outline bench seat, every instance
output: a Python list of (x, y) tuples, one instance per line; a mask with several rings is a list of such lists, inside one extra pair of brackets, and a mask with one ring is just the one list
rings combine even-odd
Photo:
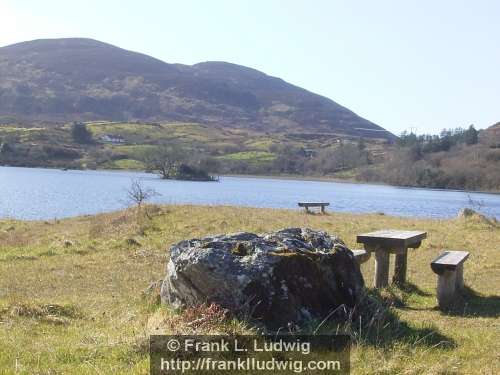
[(465, 251), (445, 251), (440, 255), (431, 263), (431, 267), (434, 272), (439, 275), (443, 273), (443, 272), (447, 270), (454, 271), (462, 265), (469, 256), (469, 253)]
[(359, 264), (361, 264), (365, 262), (370, 258), (371, 254), (372, 253), (368, 252), (365, 250), (355, 249), (357, 250), (352, 250), (354, 257), (358, 263)]
[(452, 304), (455, 298), (456, 292), (464, 287), (463, 274), (463, 265), (469, 256), (469, 252), (465, 251), (458, 251), (446, 250), (430, 263), (432, 271), (438, 275), (437, 286), (437, 295), (438, 303), (440, 308), (445, 308)]

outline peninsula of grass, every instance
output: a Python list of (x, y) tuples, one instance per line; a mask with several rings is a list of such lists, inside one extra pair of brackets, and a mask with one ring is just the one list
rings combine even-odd
[[(372, 289), (373, 257), (361, 267), (368, 288), (367, 297), (375, 309), (366, 312), (375, 314), (374, 320), (343, 328), (354, 338), (351, 356), (352, 374), (500, 374), (500, 260), (499, 256), (500, 225), (476, 216), (449, 220), (431, 220), (400, 218), (381, 215), (363, 215), (332, 213), (325, 215), (307, 215), (296, 210), (284, 210), (182, 205), (178, 206), (148, 206), (148, 218), (131, 209), (113, 213), (59, 220), (30, 222), (10, 220), (0, 220), (0, 374), (148, 374), (148, 335), (155, 333), (189, 334), (198, 333), (249, 333), (257, 330), (251, 324), (222, 316), (206, 307), (179, 312), (158, 303), (157, 294), (158, 281), (164, 276), (169, 246), (183, 239), (239, 231), (264, 232), (286, 227), (308, 227), (339, 235), (350, 248), (356, 248), (356, 234), (386, 228), (428, 231), (428, 237), (419, 249), (410, 250), (408, 261), (408, 284), (400, 288), (391, 287), (378, 291)], [(468, 250), (472, 254), (465, 265), (464, 274), (467, 290), (453, 310), (444, 313), (436, 309), (435, 292), (436, 276), (428, 265), (444, 249)], [(335, 333), (335, 325), (323, 324), (320, 333)], [(303, 333), (312, 332), (318, 326), (303, 327)], [(200, 315), (210, 318), (198, 324)]]

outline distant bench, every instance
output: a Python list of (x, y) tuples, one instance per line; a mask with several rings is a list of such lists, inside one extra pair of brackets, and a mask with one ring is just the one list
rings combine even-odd
[(438, 275), (437, 288), (437, 295), (438, 303), (440, 308), (446, 308), (453, 302), (456, 291), (464, 288), (463, 273), (463, 264), (469, 256), (469, 252), (463, 251), (445, 251), (431, 262), (431, 269)]
[(330, 203), (324, 202), (299, 202), (298, 205), (300, 207), (304, 207), (307, 213), (311, 212), (309, 210), (310, 207), (320, 207), (321, 213), (325, 213), (325, 207), (330, 205)]

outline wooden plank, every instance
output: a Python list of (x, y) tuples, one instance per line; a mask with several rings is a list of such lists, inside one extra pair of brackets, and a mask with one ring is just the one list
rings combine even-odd
[(404, 284), (406, 280), (407, 266), (407, 252), (403, 252), (405, 253), (396, 254), (395, 259), (395, 266), (394, 270), (393, 283), (398, 285), (402, 285)]
[(326, 202), (325, 203), (315, 202), (299, 202), (298, 205), (300, 207), (321, 207), (328, 206), (331, 204)]
[(358, 250), (351, 250), (353, 253), (355, 258), (359, 264), (366, 262), (369, 259), (371, 255), (371, 253), (366, 251), (367, 250), (356, 249)]
[(375, 265), (374, 284), (375, 288), (382, 288), (388, 286), (389, 266), (389, 255), (386, 251), (380, 250), (375, 251)]
[(465, 289), (464, 288), (463, 269), (463, 265), (465, 264), (461, 263), (463, 264), (458, 265), (456, 271), (455, 270), (456, 278), (456, 289), (461, 290)]
[(447, 270), (438, 276), (437, 287), (437, 298), (440, 309), (445, 309), (449, 307), (453, 302), (455, 297), (456, 287), (456, 273), (452, 271)]
[(444, 273), (444, 271), (455, 271), (469, 256), (469, 252), (463, 251), (445, 251), (431, 262), (431, 268), (436, 274), (440, 275)]
[(418, 245), (421, 241), (427, 237), (427, 233), (422, 231), (414, 231), (394, 230), (389, 229), (383, 230), (361, 234), (357, 236), (357, 242), (370, 246), (378, 246), (384, 248), (391, 248), (396, 247), (405, 248)]

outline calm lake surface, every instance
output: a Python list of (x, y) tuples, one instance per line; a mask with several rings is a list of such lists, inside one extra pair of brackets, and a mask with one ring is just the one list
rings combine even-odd
[(220, 182), (203, 182), (165, 181), (152, 174), (129, 172), (101, 171), (69, 171), (29, 168), (0, 167), (0, 216), (21, 219), (53, 219), (118, 210), (128, 206), (127, 191), (134, 179), (139, 179), (145, 187), (151, 188), (162, 195), (151, 200), (160, 203), (183, 203), (209, 205), (226, 205), (298, 209), (297, 201), (323, 201), (331, 203), (330, 210), (347, 212), (368, 213), (382, 212), (386, 214), (411, 217), (420, 217), (443, 218), (455, 216), (461, 208), (470, 206), (469, 196), (480, 207), (480, 211), (490, 216), (500, 218), (500, 195), (426, 189), (405, 188), (377, 185), (256, 178), (222, 177)]

